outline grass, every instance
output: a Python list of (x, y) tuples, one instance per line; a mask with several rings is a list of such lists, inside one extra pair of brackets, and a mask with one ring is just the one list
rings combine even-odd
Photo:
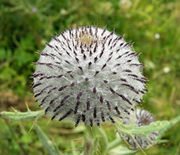
[[(84, 25), (96, 25), (100, 27), (106, 26), (108, 30), (113, 30), (120, 35), (125, 34), (126, 41), (134, 42), (134, 49), (141, 54), (140, 56), (141, 62), (145, 64), (144, 73), (148, 80), (148, 92), (144, 97), (142, 107), (152, 112), (156, 120), (169, 120), (179, 115), (180, 111), (180, 62), (180, 38), (179, 40), (180, 32), (180, 2), (177, 0), (149, 0), (145, 1), (135, 0), (101, 0), (103, 1), (89, 0), (80, 1), (78, 0), (60, 1), (56, 0), (32, 1), (28, 0), (24, 1), (14, 0), (9, 1), (1, 0), (0, 5), (0, 80), (0, 106), (2, 110), (10, 110), (11, 105), (19, 110), (26, 110), (24, 102), (28, 102), (31, 109), (39, 109), (34, 102), (31, 85), (32, 79), (29, 78), (34, 70), (32, 63), (38, 59), (37, 51), (43, 49), (47, 40), (48, 42), (54, 33), (60, 33), (63, 29), (67, 29), (75, 24), (79, 26)], [(36, 135), (34, 129), (28, 132), (32, 125), (31, 121), (22, 123), (14, 122), (10, 122), (0, 118), (0, 154), (47, 154), (43, 148)], [(48, 122), (49, 118), (45, 118), (38, 122), (42, 129), (55, 143), (58, 148), (65, 154), (72, 154), (70, 141), (74, 141), (75, 148), (80, 148), (82, 145), (84, 132), (74, 132), (73, 127), (65, 122), (61, 123), (54, 121)], [(164, 135), (163, 139), (168, 139), (167, 143), (159, 144), (147, 150), (147, 154), (161, 155), (165, 154), (178, 155), (180, 152), (180, 137), (179, 132), (180, 126), (178, 123)], [(115, 132), (109, 125), (105, 125), (104, 128), (111, 142), (115, 136)]]

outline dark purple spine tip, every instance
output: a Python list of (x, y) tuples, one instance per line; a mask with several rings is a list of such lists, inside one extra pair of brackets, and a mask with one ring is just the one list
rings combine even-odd
[(79, 92), (76, 98), (78, 101), (82, 95), (82, 92)]
[(87, 101), (86, 104), (86, 106), (87, 112), (90, 108), (90, 101)]
[(96, 87), (93, 88), (93, 92), (94, 94), (98, 91), (96, 91)]
[(110, 116), (109, 117), (110, 121), (113, 123), (115, 123), (114, 119)]
[(85, 122), (86, 120), (86, 118), (84, 114), (82, 114), (82, 121)]
[(73, 87), (75, 85), (74, 81), (73, 84), (72, 82), (70, 86)]
[(50, 106), (48, 106), (45, 110), (45, 114), (48, 114), (46, 113), (50, 110)]
[(77, 119), (76, 120), (75, 127), (77, 127), (78, 126), (81, 119), (81, 115), (78, 115)]
[(78, 101), (77, 100), (76, 105), (74, 110), (74, 114), (76, 114), (77, 113), (80, 102)]
[(115, 109), (118, 115), (120, 115), (120, 112), (117, 106), (113, 109)]
[(102, 96), (100, 96), (100, 101), (102, 104), (104, 100)]
[(93, 124), (93, 120), (92, 119), (88, 120), (90, 121), (90, 125), (92, 128)]
[(51, 46), (49, 42), (45, 42), (47, 43), (45, 44), (51, 48), (53, 48), (52, 44)]
[(64, 119), (69, 116), (72, 112), (74, 110), (71, 109), (61, 117), (60, 116), (59, 121), (63, 120)]
[(101, 69), (102, 71), (106, 66), (106, 64), (104, 64)]
[(107, 84), (109, 82), (107, 80), (103, 80), (103, 82)]
[(96, 56), (94, 59), (94, 63), (96, 63), (98, 59)]
[(117, 74), (117, 72), (112, 72), (112, 74)]
[(111, 87), (109, 88), (112, 94), (115, 94), (116, 93)]
[(96, 115), (97, 111), (96, 107), (94, 107), (94, 108), (93, 117), (96, 118), (97, 114)]
[(96, 76), (99, 72), (100, 71), (96, 71), (94, 76)]
[(83, 68), (81, 66), (77, 67), (82, 71), (80, 72), (83, 72)]
[(111, 111), (111, 106), (109, 102), (110, 101), (106, 101), (108, 110)]
[(33, 84), (33, 86), (31, 87), (35, 88), (41, 85), (43, 83), (36, 83), (38, 84)]
[(89, 62), (88, 64), (88, 68), (90, 68), (90, 67), (92, 63), (93, 62)]
[(67, 85), (65, 86), (63, 86), (58, 89), (58, 91), (61, 91), (67, 87)]
[(86, 83), (88, 80), (89, 82), (89, 78), (85, 78)]
[(100, 126), (100, 122), (98, 120), (97, 122), (97, 126), (99, 127)]
[(105, 121), (104, 114), (101, 110), (101, 118), (104, 123)]

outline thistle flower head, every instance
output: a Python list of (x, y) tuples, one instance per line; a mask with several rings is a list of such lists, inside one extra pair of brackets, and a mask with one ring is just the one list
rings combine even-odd
[[(152, 133), (147, 136), (147, 137), (140, 135), (134, 135), (133, 138), (126, 134), (122, 133), (123, 138), (125, 139), (130, 146), (131, 148), (135, 149), (139, 149), (140, 146), (143, 149), (145, 149), (151, 146), (156, 139), (158, 135), (158, 132), (152, 132)], [(135, 125), (134, 123), (135, 127), (137, 127), (146, 126), (154, 122), (154, 119), (150, 112), (149, 112), (145, 110), (140, 109), (136, 109), (134, 113), (133, 112), (130, 114), (128, 119), (124, 119), (124, 124), (129, 125), (133, 120), (134, 118)]]
[(115, 122), (114, 118), (118, 118), (121, 119), (130, 114), (130, 111), (133, 111), (135, 106), (140, 103), (143, 95), (146, 91), (145, 86), (146, 80), (140, 70), (143, 65), (138, 60), (138, 54), (132, 50), (130, 43), (125, 42), (122, 36), (118, 36), (113, 32), (109, 32), (106, 28), (102, 29), (97, 27), (86, 26), (84, 27), (66, 30), (59, 35), (54, 36), (52, 40), (48, 43), (46, 45), (45, 49), (40, 53), (40, 57), (36, 64), (36, 69), (33, 75), (34, 81), (33, 85), (35, 97), (36, 97), (40, 107), (44, 108), (46, 113), (53, 117), (51, 119), (57, 119), (60, 121), (66, 118), (75, 121), (76, 127), (81, 121), (90, 126), (99, 125), (103, 122), (108, 121)]

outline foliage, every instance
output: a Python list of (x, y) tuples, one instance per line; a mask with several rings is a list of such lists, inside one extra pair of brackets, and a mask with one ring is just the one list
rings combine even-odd
[[(73, 151), (73, 154), (82, 154), (80, 153), (87, 154), (108, 154), (113, 151), (113, 154), (131, 154), (136, 152), (136, 150), (131, 150), (124, 146), (120, 137), (117, 137), (113, 142), (109, 143), (108, 138), (106, 134), (102, 128), (96, 127), (92, 127), (86, 126), (85, 135), (84, 147), (82, 149)], [(117, 131), (119, 132), (121, 131), (127, 133), (127, 134), (132, 136), (136, 134), (145, 136), (155, 131), (161, 132), (160, 133), (159, 138), (161, 137), (164, 132), (164, 130), (170, 129), (174, 125), (180, 121), (180, 117), (178, 117), (173, 120), (168, 122), (169, 121), (157, 121), (147, 126), (142, 127), (126, 126), (125, 126), (119, 122), (118, 121)], [(19, 111), (11, 112), (1, 112), (1, 116), (4, 118), (9, 119), (15, 121), (26, 121), (30, 119), (35, 119), (36, 122), (39, 117), (40, 117), (45, 113), (42, 111), (38, 111), (34, 112), (29, 110), (26, 112), (17, 112)], [(53, 143), (40, 128), (35, 121), (35, 124), (35, 129), (38, 136), (42, 144), (46, 150), (50, 155), (59, 155), (60, 153), (57, 148)], [(143, 149), (141, 151), (144, 153)], [(75, 149), (74, 147), (71, 149)], [(118, 146), (117, 144), (118, 141)]]

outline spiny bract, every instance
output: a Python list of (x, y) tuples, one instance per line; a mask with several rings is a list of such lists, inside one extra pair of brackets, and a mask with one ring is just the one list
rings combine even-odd
[[(128, 135), (121, 133), (123, 137), (127, 142), (131, 148), (136, 149), (140, 149), (139, 147), (143, 148), (141, 149), (146, 149), (152, 145), (156, 139), (158, 135), (158, 132), (153, 132), (147, 136), (138, 135), (134, 135), (133, 138)], [(130, 113), (129, 118), (124, 119), (124, 124), (126, 125), (130, 125), (132, 122), (133, 120), (135, 123), (135, 127), (137, 127), (146, 126), (154, 122), (154, 119), (150, 112), (147, 111), (142, 109), (136, 109), (135, 112), (131, 112), (131, 115)]]
[(40, 54), (40, 58), (36, 64), (36, 69), (33, 75), (34, 81), (33, 87), (35, 96), (38, 102), (40, 107), (44, 108), (46, 113), (52, 116), (52, 119), (57, 119), (60, 121), (66, 118), (68, 118), (74, 121), (76, 126), (81, 121), (90, 126), (97, 125), (99, 126), (102, 122), (108, 121), (115, 122), (115, 118), (123, 119), (127, 115), (134, 110), (135, 106), (140, 103), (143, 95), (146, 91), (145, 86), (146, 80), (140, 70), (143, 65), (138, 61), (138, 54), (131, 49), (131, 44), (124, 41), (123, 36), (118, 36), (113, 32), (109, 32), (106, 28), (102, 29), (97, 27), (88, 26), (84, 27), (66, 30), (59, 35), (54, 36), (52, 40), (48, 43), (46, 43), (46, 47)]

